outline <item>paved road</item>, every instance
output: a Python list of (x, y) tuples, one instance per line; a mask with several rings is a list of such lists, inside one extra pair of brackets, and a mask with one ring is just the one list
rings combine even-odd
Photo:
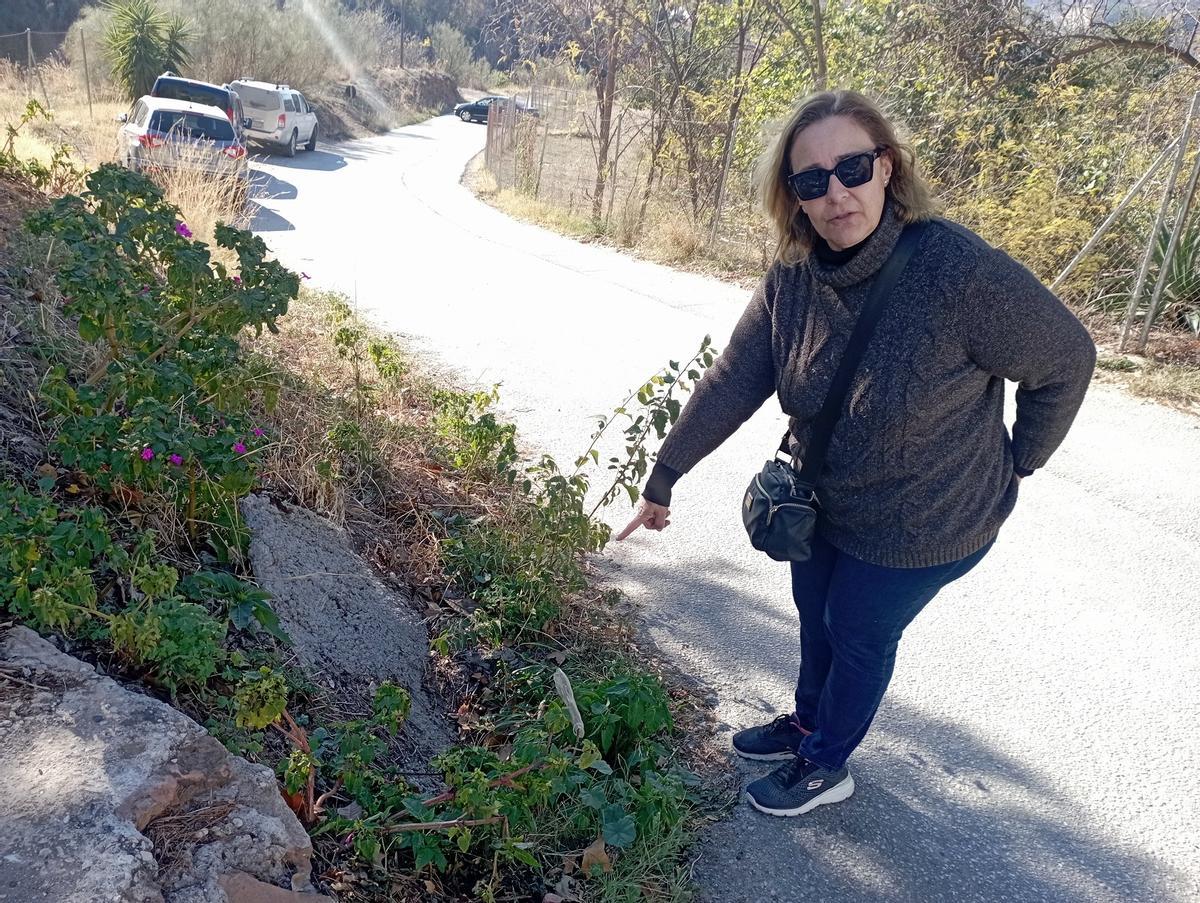
[[(1200, 420), (1095, 386), (1072, 433), (1049, 467), (1024, 483), (1020, 505), (984, 564), (937, 599), (906, 634), (892, 688), (873, 730), (852, 761), (859, 790), (850, 801), (795, 820), (771, 820), (744, 807), (706, 833), (696, 868), (704, 899), (718, 903), (749, 901), (1196, 901), (1200, 896), (1200, 576)], [(503, 402), (527, 442), (568, 461), (587, 445), (595, 413), (607, 411), (666, 360), (688, 355), (706, 332), (722, 347), (748, 295), (720, 282), (674, 271), (514, 222), (475, 200), (458, 182), (464, 165), (482, 147), (484, 129), (445, 117), (379, 137), (261, 165), (258, 229), (285, 262), (310, 274), (315, 285), (344, 289), (374, 319), (471, 384), (502, 383)], [(677, 487), (672, 527), (663, 535), (642, 534), (607, 553), (617, 578), (643, 611), (648, 633), (668, 656), (715, 689), (726, 731), (713, 742), (727, 745), (729, 729), (771, 717), (788, 703), (796, 662), (797, 631), (784, 568), (749, 549), (737, 515), (741, 489), (781, 434), (782, 415), (771, 403)], [(733, 763), (747, 779), (763, 771)]]

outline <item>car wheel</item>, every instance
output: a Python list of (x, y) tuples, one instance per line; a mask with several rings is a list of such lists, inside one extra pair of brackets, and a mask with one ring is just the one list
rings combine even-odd
[(318, 137), (318, 126), (314, 125), (313, 129), (308, 141), (304, 146), (306, 151), (315, 151)]
[(285, 153), (287, 157), (294, 157), (296, 153), (298, 136), (297, 131), (293, 130), (290, 135), (288, 143), (285, 149)]
[(460, 112), (459, 117), (463, 122), (470, 122), (472, 117), (468, 110), (464, 110)]

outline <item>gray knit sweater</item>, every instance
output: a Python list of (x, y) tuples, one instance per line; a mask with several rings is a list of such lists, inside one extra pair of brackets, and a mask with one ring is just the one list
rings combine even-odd
[[(965, 228), (941, 219), (932, 222), (896, 285), (851, 387), (818, 483), (821, 534), (838, 549), (872, 564), (909, 568), (945, 564), (970, 555), (992, 540), (1016, 503), (1015, 468), (1028, 473), (1043, 466), (1065, 436), (1084, 397), (1095, 362), (1095, 347), (1083, 326), (1028, 270)], [(802, 458), (810, 431), (874, 278), (894, 246), (903, 227), (888, 206), (879, 227), (847, 264), (834, 266), (813, 256), (793, 267), (776, 263), (763, 279), (722, 354), (704, 375), (658, 453), (659, 465), (685, 474), (733, 433), (774, 393), (789, 418), (793, 451)], [(1011, 440), (1003, 420), (1005, 378), (1019, 382), (1016, 419)]]

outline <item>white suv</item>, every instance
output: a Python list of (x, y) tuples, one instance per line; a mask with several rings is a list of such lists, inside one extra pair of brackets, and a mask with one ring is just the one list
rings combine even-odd
[(302, 144), (306, 150), (315, 150), (319, 129), (316, 116), (300, 93), (286, 86), (240, 78), (229, 85), (241, 99), (246, 117), (245, 138), (281, 149), (290, 157), (295, 155), (297, 145)]

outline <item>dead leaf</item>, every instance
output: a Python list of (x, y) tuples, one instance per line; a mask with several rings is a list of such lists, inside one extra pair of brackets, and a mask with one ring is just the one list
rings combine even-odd
[(565, 875), (572, 875), (577, 869), (579, 864), (577, 858), (573, 856), (565, 856), (563, 862), (563, 871)]
[(548, 656), (549, 660), (560, 666), (564, 663), (567, 657), (567, 654), (565, 650), (561, 650), (553, 653)]
[(305, 807), (305, 798), (302, 792), (290, 793), (281, 788), (281, 794), (289, 808), (299, 817), (303, 812)]
[(564, 903), (564, 898), (555, 893), (548, 892), (544, 895), (542, 903)]
[(604, 873), (612, 873), (613, 867), (606, 851), (603, 835), (601, 835), (590, 845), (584, 850), (582, 860), (582, 870), (585, 875), (590, 874), (592, 865), (600, 865)]
[(437, 894), (437, 886), (434, 881), (428, 879), (424, 879), (424, 884), (426, 891), (431, 894)]
[(51, 464), (47, 463), (41, 465), (37, 468), (37, 472), (42, 476), (56, 478), (57, 476), (57, 468)]

